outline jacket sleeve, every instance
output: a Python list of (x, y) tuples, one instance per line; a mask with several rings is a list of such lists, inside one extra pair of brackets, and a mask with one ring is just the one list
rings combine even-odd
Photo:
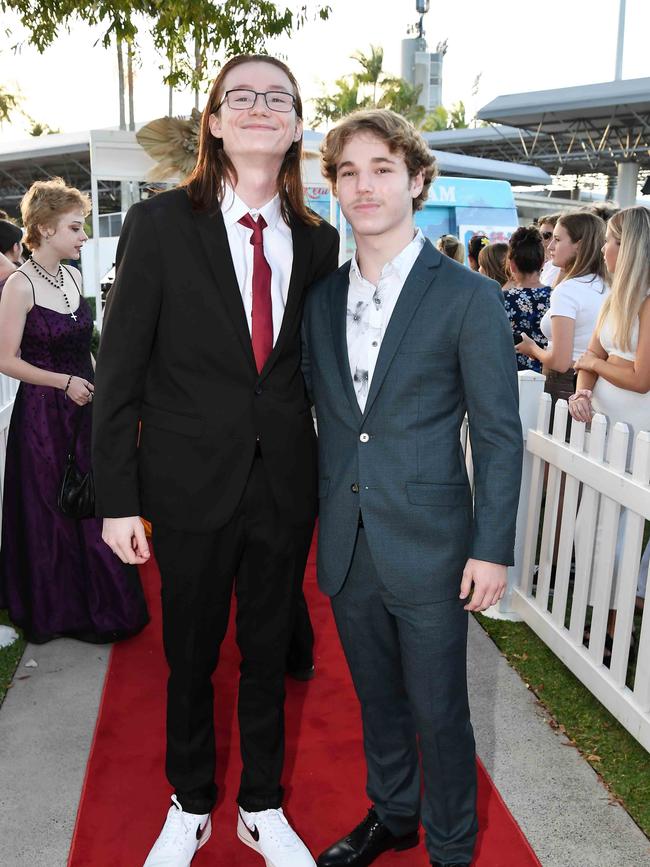
[(504, 309), (502, 292), (495, 282), (481, 281), (467, 307), (460, 332), (459, 355), (463, 387), (466, 403), (474, 469), (475, 492), (474, 501), (474, 530), (470, 557), (505, 565), (513, 565), (515, 529), (520, 487), (523, 446), (521, 423), (518, 408), (518, 385), (512, 331)]
[(116, 259), (116, 277), (110, 293), (104, 320), (97, 363), (93, 407), (93, 468), (96, 496), (96, 514), (100, 517), (123, 517), (141, 514), (137, 465), (138, 428), (148, 365), (155, 339), (161, 302), (162, 278), (161, 256), (151, 216), (142, 203), (132, 206), (126, 217), (118, 245)]

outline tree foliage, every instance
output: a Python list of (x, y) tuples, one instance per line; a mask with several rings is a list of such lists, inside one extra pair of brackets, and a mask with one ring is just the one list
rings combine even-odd
[[(450, 110), (440, 105), (428, 114), (419, 102), (422, 86), (413, 84), (402, 78), (386, 74), (383, 70), (383, 48), (371, 45), (368, 54), (358, 49), (351, 57), (362, 69), (336, 80), (335, 89), (313, 100), (315, 108), (313, 119), (315, 125), (326, 124), (337, 120), (358, 109), (373, 107), (388, 108), (402, 115), (423, 131), (429, 132), (454, 128), (465, 128), (469, 125), (466, 119), (466, 109), (463, 101), (454, 104)], [(370, 87), (373, 93), (368, 93)]]
[(384, 51), (382, 47), (378, 46), (370, 45), (370, 54), (365, 54), (359, 50), (354, 53), (351, 58), (357, 61), (361, 66), (363, 71), (355, 74), (356, 81), (360, 84), (366, 84), (371, 85), (373, 89), (372, 100), (372, 105), (377, 106), (377, 88), (382, 77), (383, 73), (383, 67)]
[(426, 110), (417, 104), (421, 88), (411, 85), (406, 80), (385, 74), (383, 70), (384, 48), (371, 45), (368, 54), (358, 50), (350, 57), (359, 64), (361, 70), (336, 80), (335, 85), (336, 89), (313, 100), (315, 108), (313, 119), (315, 125), (337, 120), (355, 110), (370, 107), (378, 107), (389, 108), (403, 115), (417, 125), (422, 121)]
[(81, 20), (91, 25), (101, 25), (103, 29), (102, 43), (106, 48), (118, 40), (136, 48), (139, 36), (150, 39), (166, 62), (165, 82), (174, 86), (188, 85), (197, 86), (197, 75), (207, 67), (210, 54), (219, 51), (227, 57), (244, 52), (262, 51), (267, 38), (283, 34), (289, 34), (312, 17), (329, 18), (330, 6), (322, 2), (304, 2), (291, 6), (263, 0), (223, 0), (219, 3), (209, 0), (104, 0), (73, 2), (69, 0), (0, 0), (0, 11), (15, 11), (29, 34), (29, 40), (41, 53), (64, 31), (69, 31), (72, 21)]
[(421, 85), (413, 85), (404, 78), (388, 77), (383, 80), (383, 92), (378, 106), (382, 108), (388, 108), (404, 116), (416, 126), (420, 125), (424, 118), (426, 111), (418, 102), (422, 87)]
[(466, 108), (462, 100), (457, 103), (449, 110), (442, 106), (439, 106), (431, 112), (428, 113), (421, 124), (422, 131), (430, 132), (448, 129), (456, 129), (467, 128), (469, 124), (466, 119)]
[(7, 90), (4, 86), (0, 85), (0, 124), (10, 120), (11, 116), (19, 107), (19, 96)]
[(368, 98), (361, 98), (359, 92), (359, 83), (353, 75), (339, 78), (335, 83), (337, 89), (331, 94), (313, 99), (315, 105), (314, 122), (317, 125), (338, 120), (356, 110), (368, 107), (369, 102)]

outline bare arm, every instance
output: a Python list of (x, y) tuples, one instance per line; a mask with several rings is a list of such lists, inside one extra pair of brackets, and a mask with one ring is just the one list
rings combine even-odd
[(644, 394), (650, 392), (650, 306), (647, 299), (642, 305), (639, 315), (639, 337), (635, 360), (629, 364), (620, 364), (612, 363), (602, 348), (600, 353), (593, 351), (591, 343), (587, 352), (576, 361), (575, 368), (580, 371), (579, 376), (586, 374), (590, 375), (594, 382), (599, 376), (617, 387), (637, 393)]
[(552, 349), (544, 349), (536, 344), (528, 335), (522, 334), (523, 340), (515, 347), (516, 351), (539, 361), (545, 368), (563, 373), (570, 369), (572, 361), (575, 320), (569, 317), (556, 315), (551, 317)]
[[(574, 366), (578, 371), (575, 393), (569, 397), (568, 405), (570, 414), (573, 419), (580, 422), (588, 423), (594, 415), (591, 402), (593, 388), (598, 377), (596, 373), (590, 370), (578, 368), (579, 359)], [(597, 332), (593, 331), (585, 356), (596, 357), (603, 359), (607, 359), (607, 354), (600, 342)]]
[(33, 305), (32, 291), (28, 281), (19, 271), (6, 281), (0, 300), (0, 373), (29, 384), (62, 389), (77, 404), (84, 405), (92, 398), (93, 385), (82, 378), (39, 368), (23, 360), (20, 356), (20, 349), (27, 315)]

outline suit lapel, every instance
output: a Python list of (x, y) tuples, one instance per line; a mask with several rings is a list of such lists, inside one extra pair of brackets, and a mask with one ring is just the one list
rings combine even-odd
[(349, 283), (349, 262), (347, 267), (333, 276), (333, 287), (330, 304), (331, 323), (335, 353), (339, 368), (342, 384), (356, 419), (361, 420), (361, 413), (353, 383), (350, 368), (347, 340), (347, 303)]
[(441, 255), (427, 239), (405, 282), (393, 311), (380, 348), (363, 415), (364, 420), (370, 411), (408, 327), (424, 295), (436, 278), (435, 270), (441, 261)]
[(223, 217), (219, 207), (214, 213), (193, 212), (198, 234), (209, 263), (215, 281), (220, 290), (220, 294), (241, 344), (248, 362), (256, 372), (255, 360), (252, 349), (252, 343), (240, 290), (234, 268)]

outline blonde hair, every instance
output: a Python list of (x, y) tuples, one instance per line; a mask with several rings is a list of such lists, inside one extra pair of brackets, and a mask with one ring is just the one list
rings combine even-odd
[(91, 202), (89, 196), (72, 187), (67, 186), (62, 178), (56, 177), (50, 180), (34, 182), (21, 201), (20, 207), (25, 233), (23, 241), (30, 250), (40, 247), (43, 237), (39, 227), (53, 228), (60, 216), (76, 208), (86, 217), (91, 212)]
[(573, 243), (579, 245), (576, 257), (570, 265), (564, 269), (561, 277), (555, 286), (568, 279), (591, 275), (595, 275), (601, 278), (604, 282), (608, 282), (608, 277), (602, 254), (602, 248), (604, 244), (606, 227), (604, 220), (590, 212), (573, 212), (559, 217), (555, 226), (562, 226), (567, 232)]
[(611, 313), (612, 318), (614, 343), (626, 352), (631, 351), (631, 335), (636, 318), (650, 288), (650, 212), (644, 207), (640, 206), (621, 210), (611, 217), (608, 224), (608, 232), (620, 244), (615, 271), (612, 281), (612, 290), (602, 306), (595, 331), (599, 334), (606, 318)]
[(404, 159), (409, 177), (413, 178), (422, 170), (424, 183), (422, 191), (413, 201), (413, 211), (421, 209), (426, 201), (430, 185), (437, 175), (436, 160), (425, 141), (412, 124), (400, 115), (389, 109), (358, 110), (347, 116), (328, 132), (321, 144), (321, 169), (324, 176), (329, 180), (336, 192), (337, 170), (337, 163), (346, 144), (355, 136), (361, 134), (371, 135), (383, 141), (392, 153), (400, 152)]
[(465, 258), (463, 243), (454, 235), (446, 234), (439, 238), (436, 245), (438, 250), (448, 257), (453, 259), (461, 264), (464, 264)]
[(502, 288), (508, 282), (509, 278), (507, 270), (507, 261), (509, 250), (508, 243), (498, 242), (483, 247), (480, 251), (478, 257), (479, 266), (483, 268), (485, 275), (497, 281)]

